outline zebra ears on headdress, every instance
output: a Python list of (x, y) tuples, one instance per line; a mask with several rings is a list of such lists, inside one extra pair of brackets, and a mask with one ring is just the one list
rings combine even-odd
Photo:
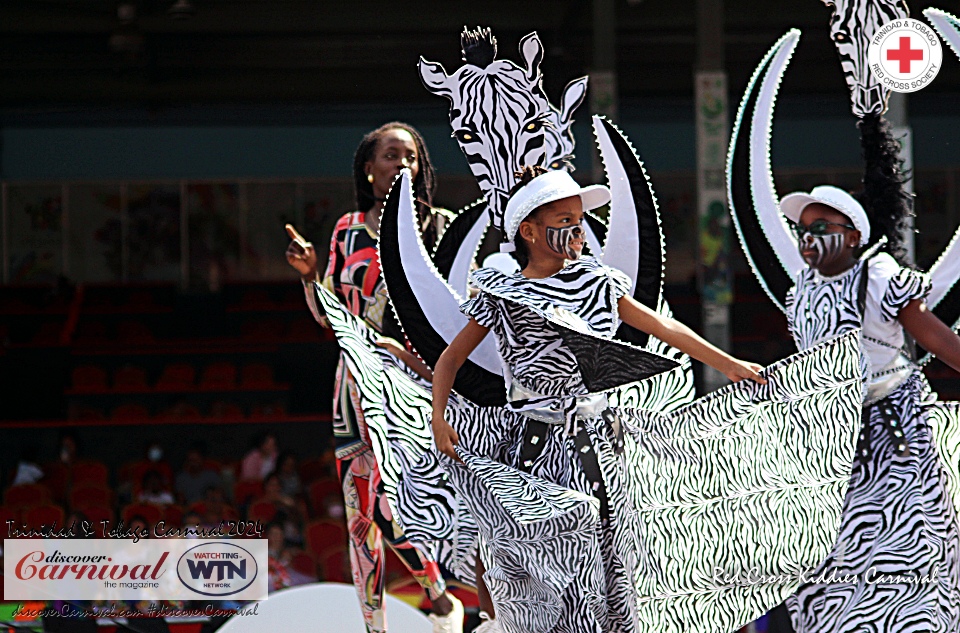
[(830, 34), (839, 54), (845, 79), (851, 93), (852, 111), (859, 119), (869, 114), (880, 115), (886, 110), (890, 90), (882, 86), (870, 70), (867, 55), (870, 40), (880, 27), (893, 20), (909, 17), (909, 10), (904, 0), (823, 0), (824, 4), (831, 8)]
[(586, 94), (587, 77), (569, 82), (564, 90), (559, 110), (551, 104), (543, 91), (540, 65), (544, 56), (544, 47), (535, 31), (524, 37), (519, 46), (523, 64), (518, 65), (508, 60), (497, 60), (496, 39), (489, 29), (465, 30), (460, 36), (464, 65), (449, 75), (441, 64), (421, 58), (418, 67), (422, 82), (429, 91), (450, 101), (449, 118), (453, 134), (465, 156), (487, 202), (493, 228), (500, 230), (508, 192), (516, 181), (515, 173), (519, 167), (539, 165), (549, 169), (570, 169), (575, 143), (572, 131), (573, 112), (583, 101)]

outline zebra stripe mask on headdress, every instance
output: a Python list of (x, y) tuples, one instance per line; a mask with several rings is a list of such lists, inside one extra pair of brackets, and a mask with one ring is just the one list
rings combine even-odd
[(535, 31), (524, 37), (519, 44), (525, 67), (506, 60), (496, 60), (496, 40), (488, 29), (469, 31), (463, 30), (461, 41), (465, 65), (449, 76), (441, 64), (421, 59), (419, 63), (420, 76), (427, 90), (450, 100), (450, 121), (453, 132), (488, 203), (493, 226), (503, 231), (503, 216), (509, 192), (516, 181), (515, 174), (522, 166), (541, 166), (548, 169), (572, 169), (574, 138), (571, 130), (573, 112), (586, 96), (587, 77), (570, 82), (563, 91), (560, 110), (550, 104), (543, 90), (540, 66), (545, 51)]

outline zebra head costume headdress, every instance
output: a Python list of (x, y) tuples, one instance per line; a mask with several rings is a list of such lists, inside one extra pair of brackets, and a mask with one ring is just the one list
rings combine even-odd
[(833, 11), (830, 23), (830, 35), (838, 51), (845, 79), (850, 90), (853, 113), (859, 118), (872, 114), (879, 115), (885, 111), (890, 91), (881, 85), (869, 68), (867, 52), (871, 39), (881, 26), (895, 19), (909, 17), (909, 11), (904, 0), (822, 0)]
[(563, 91), (560, 110), (551, 105), (543, 90), (540, 66), (545, 51), (535, 32), (523, 37), (519, 47), (524, 63), (523, 67), (507, 60), (497, 60), (496, 40), (488, 29), (469, 31), (465, 28), (461, 38), (464, 66), (449, 76), (441, 64), (421, 59), (419, 63), (420, 76), (427, 89), (450, 100), (450, 121), (453, 132), (488, 203), (493, 226), (502, 230), (507, 195), (516, 181), (514, 173), (524, 166), (540, 166), (550, 169), (572, 169), (570, 161), (573, 155), (574, 139), (571, 129), (574, 111), (585, 98), (587, 77), (571, 81)]

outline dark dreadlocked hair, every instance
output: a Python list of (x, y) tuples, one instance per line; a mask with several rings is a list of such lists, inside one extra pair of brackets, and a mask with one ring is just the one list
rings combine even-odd
[(868, 114), (858, 122), (861, 138), (861, 146), (865, 167), (863, 182), (863, 190), (853, 194), (864, 208), (870, 218), (872, 232), (871, 243), (883, 236), (887, 238), (886, 251), (902, 265), (907, 265), (904, 238), (908, 218), (913, 216), (913, 199), (904, 186), (911, 176), (903, 170), (899, 141), (893, 136), (891, 124), (880, 115)]
[(376, 201), (372, 185), (367, 179), (365, 164), (371, 160), (378, 143), (383, 134), (391, 130), (400, 129), (409, 133), (413, 139), (416, 147), (419, 167), (417, 175), (412, 184), (423, 241), (429, 252), (437, 243), (437, 227), (432, 215), (432, 196), (435, 189), (435, 173), (424, 141), (420, 133), (413, 127), (405, 123), (394, 121), (383, 125), (364, 136), (354, 155), (353, 171), (357, 209), (364, 212), (370, 210)]
[[(548, 173), (548, 170), (540, 166), (521, 166), (520, 170), (513, 174), (518, 181), (511, 189), (508, 194), (508, 199), (511, 198), (526, 185), (538, 176)], [(518, 263), (521, 269), (525, 268), (528, 264), (530, 251), (526, 240), (519, 233), (519, 228), (514, 238), (515, 250), (512, 254)], [(528, 215), (526, 219), (532, 219), (536, 217), (540, 209), (538, 208)]]

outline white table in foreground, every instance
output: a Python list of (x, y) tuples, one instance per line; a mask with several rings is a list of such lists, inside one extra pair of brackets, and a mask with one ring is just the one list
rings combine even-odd
[[(282, 631), (286, 633), (366, 633), (356, 591), (352, 585), (337, 583), (314, 583), (282, 590), (271, 594), (268, 599), (259, 603), (256, 615), (236, 616), (231, 618), (219, 629), (217, 633), (262, 633), (266, 631)], [(388, 628), (393, 633), (432, 633), (432, 625), (429, 619), (418, 610), (388, 594), (385, 598)]]

